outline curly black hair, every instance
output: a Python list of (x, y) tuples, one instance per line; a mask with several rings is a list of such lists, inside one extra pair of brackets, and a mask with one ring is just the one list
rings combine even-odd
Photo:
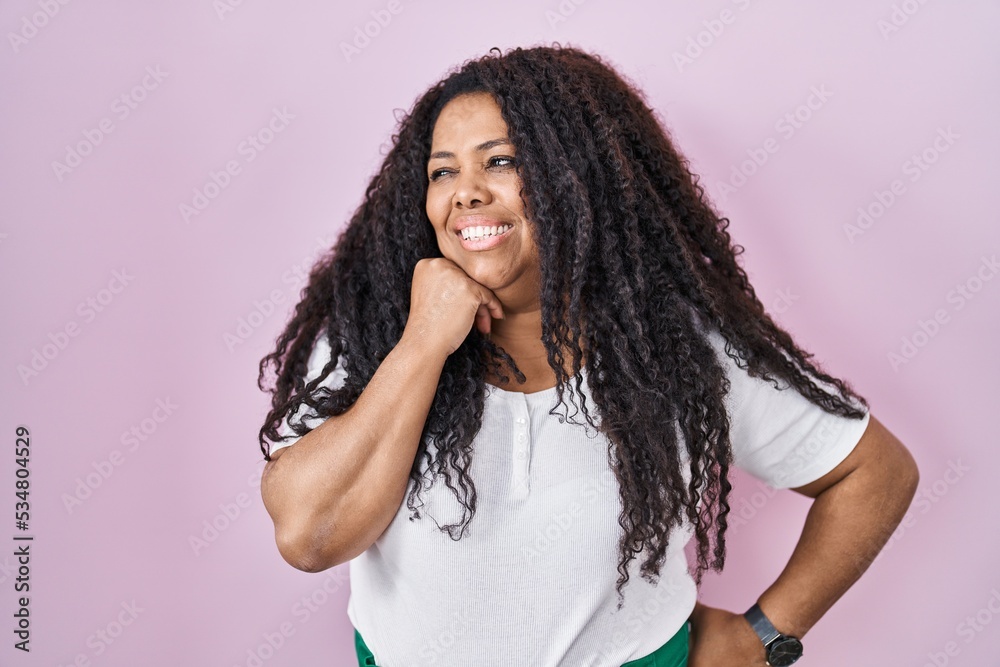
[[(666, 556), (670, 530), (689, 521), (697, 538), (696, 586), (707, 568), (723, 569), (732, 458), (725, 398), (730, 382), (704, 333), (712, 326), (726, 339), (725, 353), (751, 375), (773, 382), (780, 377), (824, 411), (860, 420), (868, 403), (846, 382), (826, 374), (765, 311), (737, 258), (744, 250), (728, 234), (729, 219), (719, 216), (642, 92), (599, 56), (556, 44), (550, 47), (496, 49), (455, 69), (417, 99), (410, 113), (402, 115), (381, 168), (369, 183), (362, 202), (332, 248), (314, 266), (293, 315), (271, 353), (260, 361), (258, 387), (272, 393), (272, 405), (258, 438), (266, 461), (284, 420), (304, 404), (322, 418), (345, 413), (401, 338), (408, 315), (413, 269), (420, 259), (442, 256), (424, 206), (428, 181), (426, 170), (435, 120), (446, 102), (464, 93), (487, 92), (497, 100), (514, 146), (527, 219), (532, 220), (541, 262), (542, 341), (558, 384), (558, 400), (565, 405), (563, 390), (574, 378), (579, 395), (583, 365), (601, 422), (596, 425), (584, 400), (582, 409), (589, 424), (605, 434), (622, 504), (618, 590), (620, 608), (630, 560), (648, 549), (641, 576), (654, 583)], [(444, 479), (464, 507), (462, 523), (440, 527), (459, 540), (475, 512), (477, 495), (469, 472), (473, 441), (482, 424), (487, 369), (507, 381), (504, 365), (522, 382), (526, 381), (511, 357), (473, 327), (462, 345), (446, 360), (410, 474), (414, 483), (406, 500), (412, 518), (420, 518), (413, 500), (422, 488), (421, 462)], [(306, 384), (307, 360), (320, 334), (328, 338), (332, 356), (319, 377)], [(347, 375), (339, 389), (319, 388), (343, 355)], [(275, 364), (274, 388), (264, 386), (266, 370)], [(838, 393), (826, 393), (815, 378), (836, 387)], [(572, 358), (572, 375), (563, 368), (567, 351)], [(299, 422), (292, 430), (302, 436), (310, 429)], [(689, 479), (681, 475), (685, 449)], [(457, 474), (461, 497), (448, 468)]]

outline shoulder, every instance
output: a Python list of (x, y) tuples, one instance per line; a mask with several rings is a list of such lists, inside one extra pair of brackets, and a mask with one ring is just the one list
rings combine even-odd
[[(870, 416), (867, 412), (861, 420), (829, 412), (808, 399), (792, 384), (772, 373), (770, 380), (751, 375), (746, 362), (718, 331), (708, 330), (705, 334), (729, 380), (729, 388), (724, 398), (730, 424), (730, 440), (734, 465), (776, 488), (790, 488), (808, 484), (828, 472), (849, 455), (867, 429)], [(834, 386), (813, 378), (815, 384), (829, 394), (838, 394)]]

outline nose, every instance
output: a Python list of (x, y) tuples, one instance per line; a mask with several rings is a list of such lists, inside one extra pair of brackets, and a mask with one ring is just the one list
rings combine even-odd
[(453, 197), (453, 207), (458, 208), (473, 208), (479, 205), (492, 203), (492, 195), (481, 171), (476, 169), (466, 169), (459, 171), (453, 182), (455, 186)]

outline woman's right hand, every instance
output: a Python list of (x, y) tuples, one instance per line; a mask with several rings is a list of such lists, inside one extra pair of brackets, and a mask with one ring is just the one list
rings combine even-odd
[(491, 332), (491, 318), (500, 319), (504, 317), (501, 303), (492, 291), (474, 280), (452, 260), (443, 257), (419, 259), (414, 269), (411, 290), (410, 310), (404, 333), (421, 338), (427, 343), (440, 346), (449, 356), (462, 344), (474, 325), (484, 334)]

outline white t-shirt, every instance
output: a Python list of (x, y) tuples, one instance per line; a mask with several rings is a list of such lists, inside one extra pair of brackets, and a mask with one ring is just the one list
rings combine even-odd
[[(694, 533), (689, 524), (671, 534), (668, 552), (657, 584), (650, 584), (638, 574), (644, 553), (631, 560), (622, 609), (618, 610), (616, 592), (620, 503), (616, 479), (608, 464), (608, 438), (589, 427), (571, 392), (576, 380), (564, 392), (574, 424), (547, 413), (556, 406), (557, 388), (526, 394), (488, 386), (482, 427), (475, 440), (471, 472), (478, 494), (478, 507), (464, 535), (456, 542), (436, 527), (461, 521), (462, 506), (440, 478), (422, 493), (421, 519), (410, 520), (405, 498), (388, 528), (368, 549), (350, 562), (351, 589), (347, 612), (381, 667), (413, 667), (427, 665), (532, 665), (538, 667), (614, 667), (654, 652), (680, 629), (694, 608), (697, 592), (683, 549)], [(713, 329), (708, 335), (732, 383), (727, 399), (735, 465), (776, 488), (794, 488), (818, 479), (848, 456), (867, 427), (870, 414), (859, 420), (828, 414), (781, 381), (782, 391), (740, 369), (724, 351), (725, 340)], [(309, 360), (308, 380), (317, 377), (330, 356), (329, 344), (321, 337)], [(344, 372), (341, 365), (324, 383), (333, 388), (343, 382)], [(599, 424), (596, 405), (587, 393), (587, 409)], [(560, 405), (555, 415), (567, 415), (566, 407)], [(321, 419), (305, 421), (314, 429)], [(271, 448), (295, 444), (292, 439)]]

